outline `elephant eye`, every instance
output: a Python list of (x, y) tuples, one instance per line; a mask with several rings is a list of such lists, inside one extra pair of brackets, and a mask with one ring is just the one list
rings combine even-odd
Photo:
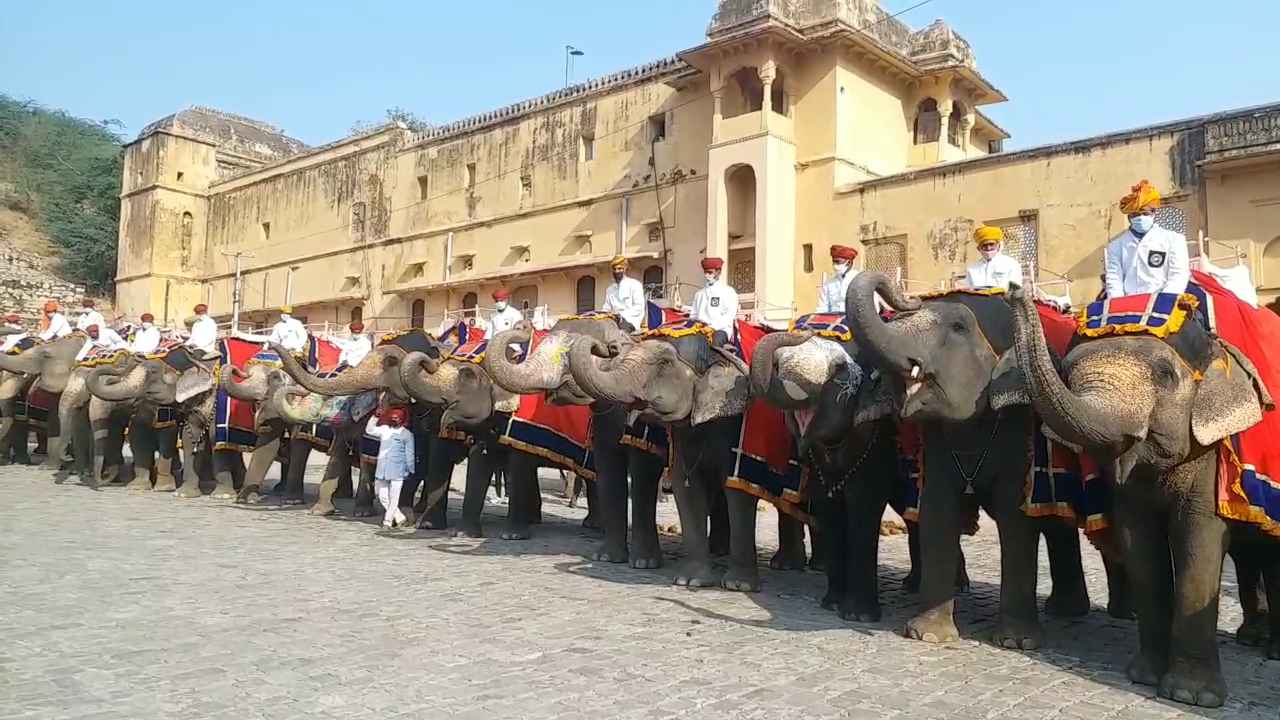
[(1173, 384), (1176, 378), (1176, 372), (1171, 363), (1165, 360), (1156, 360), (1153, 366), (1153, 371), (1156, 379), (1160, 384), (1168, 386)]
[(955, 321), (951, 323), (951, 328), (952, 332), (959, 333), (963, 334), (967, 332), (968, 328), (966, 324), (961, 321)]

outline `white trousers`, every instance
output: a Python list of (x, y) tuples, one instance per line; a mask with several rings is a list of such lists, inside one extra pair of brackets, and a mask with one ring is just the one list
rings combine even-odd
[(403, 478), (391, 480), (383, 478), (376, 478), (374, 482), (374, 488), (377, 499), (384, 509), (383, 525), (399, 524), (407, 520), (406, 516), (400, 511), (398, 504), (404, 482)]

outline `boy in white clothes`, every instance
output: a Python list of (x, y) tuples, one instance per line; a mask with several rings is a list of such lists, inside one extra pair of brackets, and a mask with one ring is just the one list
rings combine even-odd
[(399, 508), (399, 500), (405, 480), (413, 474), (415, 467), (415, 442), (411, 431), (405, 427), (406, 414), (402, 408), (393, 407), (383, 412), (381, 420), (376, 413), (370, 417), (366, 427), (366, 434), (379, 439), (380, 443), (377, 459), (374, 484), (375, 494), (385, 511), (382, 527), (388, 529), (402, 526), (408, 520)]

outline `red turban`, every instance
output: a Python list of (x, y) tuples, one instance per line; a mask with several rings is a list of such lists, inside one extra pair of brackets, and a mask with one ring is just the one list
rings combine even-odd
[(349, 329), (353, 332), (358, 333), (362, 332), (365, 326), (360, 322), (354, 322), (349, 325)]
[(833, 245), (830, 249), (830, 255), (833, 260), (846, 260), (851, 261), (857, 258), (859, 253), (855, 248), (841, 245)]
[(16, 315), (9, 315), (5, 318), (5, 322), (11, 324), (16, 324), (20, 323), (20, 318)]
[(722, 270), (724, 263), (723, 259), (714, 257), (706, 257), (701, 262), (701, 266), (704, 271)]
[(399, 407), (391, 407), (381, 416), (381, 421), (386, 424), (390, 424), (393, 419), (397, 419), (401, 425), (405, 425), (405, 411)]
[(145, 313), (141, 315), (140, 321), (145, 323), (154, 322), (154, 316), (150, 313)]
[(197, 314), (202, 314), (207, 313), (208, 309), (206, 304), (200, 303), (202, 304), (197, 304), (194, 308), (194, 312)]
[(92, 308), (95, 304), (95, 300), (88, 298), (82, 299), (82, 306), (86, 308)]
[(100, 329), (98, 325), (94, 324), (95, 325), (90, 325), (86, 328), (86, 332), (92, 335), (99, 333)]
[(507, 290), (503, 288), (499, 288), (493, 292), (492, 297), (495, 301), (500, 300), (506, 300), (509, 298), (509, 294)]

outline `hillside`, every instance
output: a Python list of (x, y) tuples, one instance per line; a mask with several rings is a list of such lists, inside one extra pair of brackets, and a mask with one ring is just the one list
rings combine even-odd
[(72, 284), (85, 286), (92, 294), (109, 296), (113, 284), (118, 227), (121, 168), (121, 143), (116, 122), (87, 120), (0, 93), (0, 249), (6, 255), (21, 255), (33, 292), (49, 289), (58, 295)]

